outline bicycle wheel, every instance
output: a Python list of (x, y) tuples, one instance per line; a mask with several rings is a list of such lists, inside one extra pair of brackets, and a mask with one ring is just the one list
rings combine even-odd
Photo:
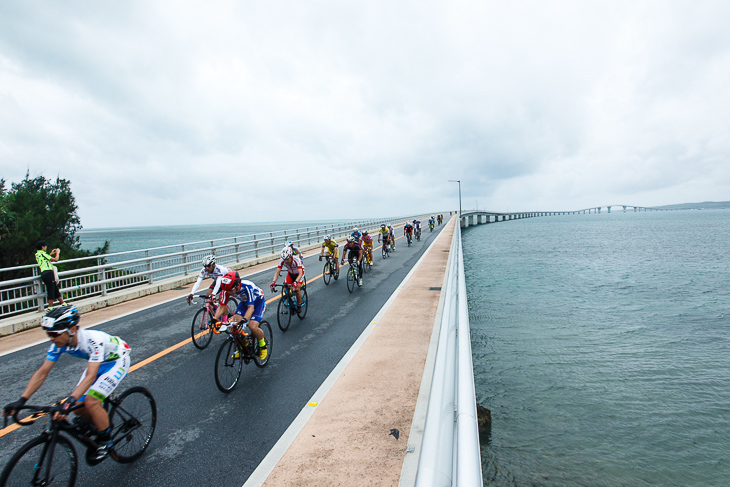
[(329, 260), (324, 264), (323, 271), (323, 280), (325, 285), (329, 284), (333, 276), (334, 272), (334, 267)]
[(151, 393), (144, 387), (135, 386), (124, 391), (112, 404), (109, 416), (110, 422), (113, 426), (112, 435), (114, 443), (111, 458), (120, 463), (129, 463), (137, 459), (142, 455), (149, 445), (156, 429), (157, 409), (155, 400)]
[(290, 324), (292, 315), (292, 307), (291, 298), (289, 294), (282, 294), (282, 295), (279, 301), (277, 309), (277, 322), (279, 327), (281, 331), (285, 332), (288, 328)]
[(77, 456), (74, 446), (68, 438), (61, 434), (57, 435), (52, 459), (47, 457), (49, 442), (49, 437), (44, 435), (36, 437), (21, 447), (12, 457), (5, 467), (0, 475), (0, 486), (45, 485), (74, 486), (77, 473)]
[(242, 369), (243, 361), (238, 347), (233, 338), (230, 337), (222, 343), (217, 355), (215, 363), (215, 381), (219, 390), (225, 393), (230, 392), (235, 386), (239, 380)]
[(349, 292), (352, 293), (354, 289), (356, 280), (357, 280), (355, 271), (353, 267), (352, 266), (348, 269), (347, 276), (347, 287)]
[(307, 313), (308, 307), (308, 297), (306, 285), (302, 287), (302, 294), (303, 304), (301, 308), (297, 310), (297, 315), (299, 319), (304, 319)]
[(199, 349), (204, 349), (211, 343), (212, 335), (210, 327), (213, 317), (205, 308), (201, 308), (195, 315), (192, 322), (191, 331), (191, 335), (194, 346)]
[(382, 257), (383, 259), (387, 258), (388, 254), (388, 251), (387, 246), (383, 246), (381, 250)]
[(239, 304), (239, 300), (237, 298), (230, 296), (227, 303), (228, 311), (228, 318), (232, 317), (236, 310)]
[(256, 342), (254, 358), (254, 362), (258, 367), (262, 368), (266, 366), (271, 357), (272, 352), (273, 338), (272, 330), (270, 325), (266, 320), (262, 320), (259, 325), (260, 329), (263, 331), (265, 340), (267, 345), (267, 356), (263, 361), (259, 357), (259, 351), (258, 340), (255, 340)]

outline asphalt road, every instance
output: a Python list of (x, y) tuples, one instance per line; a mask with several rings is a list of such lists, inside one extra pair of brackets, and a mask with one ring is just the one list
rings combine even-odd
[[(136, 462), (124, 466), (109, 459), (95, 467), (88, 467), (83, 460), (84, 447), (75, 443), (80, 458), (77, 485), (113, 486), (128, 485), (160, 486), (193, 485), (241, 486), (273, 446), (387, 300), (443, 227), (439, 226), (431, 234), (426, 227), (421, 241), (407, 247), (404, 237), (397, 240), (397, 252), (383, 260), (376, 242), (374, 268), (364, 276), (363, 286), (347, 293), (344, 265), (339, 280), (326, 287), (320, 277), (323, 265), (312, 252), (305, 260), (310, 306), (304, 321), (294, 317), (287, 332), (280, 332), (276, 319), (276, 300), (268, 305), (264, 317), (272, 325), (274, 340), (269, 364), (261, 370), (252, 363), (244, 366), (240, 382), (230, 394), (221, 394), (214, 382), (214, 361), (223, 336), (216, 336), (208, 348), (201, 351), (188, 344), (130, 373), (122, 382), (117, 392), (136, 385), (147, 387), (156, 398), (158, 410), (157, 429), (148, 451)], [(199, 306), (188, 306), (181, 300), (162, 304), (100, 325), (95, 328), (122, 337), (131, 345), (133, 365), (188, 338), (192, 318)], [(32, 373), (42, 364), (48, 345), (39, 345), (0, 357), (0, 406), (19, 398)], [(85, 366), (83, 361), (64, 355), (59, 361), (44, 385), (28, 403), (47, 404), (69, 395)], [(4, 466), (15, 451), (41, 431), (45, 421), (39, 421), (35, 425), (21, 428), (0, 438), (0, 465)], [(267, 300), (273, 296), (268, 289), (274, 269), (245, 277), (266, 291)], [(381, 372), (374, 371), (372, 380), (384, 380)]]

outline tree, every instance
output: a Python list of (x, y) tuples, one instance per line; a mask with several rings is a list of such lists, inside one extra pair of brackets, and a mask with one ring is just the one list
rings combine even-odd
[[(54, 182), (41, 176), (31, 179), (27, 172), (25, 179), (19, 183), (13, 183), (9, 191), (5, 189), (5, 180), (0, 178), (0, 268), (11, 267), (35, 263), (34, 255), (36, 250), (35, 244), (39, 240), (45, 240), (51, 249), (57, 247), (61, 249), (62, 260), (106, 253), (109, 247), (109, 242), (92, 252), (82, 250), (77, 231), (83, 228), (76, 212), (77, 206), (68, 180), (57, 178)], [(22, 273), (11, 276), (4, 273), (0, 278), (7, 279), (28, 274)]]

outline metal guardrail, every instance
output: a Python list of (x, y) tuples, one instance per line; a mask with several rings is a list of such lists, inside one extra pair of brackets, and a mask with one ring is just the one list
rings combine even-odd
[(483, 486), (477, 416), (469, 322), (460, 225), (456, 224), (454, 232), (448, 269), (446, 289), (442, 291), (444, 298), (442, 318), (422, 442), (415, 487), (447, 486)]
[[(232, 266), (240, 262), (276, 254), (287, 241), (291, 240), (297, 248), (322, 241), (326, 233), (338, 238), (350, 233), (353, 227), (370, 230), (379, 227), (381, 223), (390, 224), (414, 218), (428, 218), (421, 215), (412, 215), (380, 220), (375, 219), (333, 223), (316, 226), (246, 235), (145, 249), (64, 260), (55, 263), (60, 268), (69, 263), (89, 262), (84, 267), (58, 272), (60, 282), (59, 287), (66, 301), (101, 295), (131, 287), (152, 283), (158, 280), (199, 272), (203, 256), (213, 253), (220, 264)], [(46, 294), (36, 264), (0, 269), (0, 276), (9, 271), (27, 271), (30, 276), (9, 280), (0, 280), (0, 318), (45, 309)]]

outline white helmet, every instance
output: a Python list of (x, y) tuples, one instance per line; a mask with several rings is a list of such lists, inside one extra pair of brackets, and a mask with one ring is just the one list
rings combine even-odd
[(287, 241), (285, 245), (288, 247), (293, 247), (293, 243), (290, 239), (289, 241)]
[(354, 242), (354, 237), (350, 236), (347, 237), (347, 242), (350, 243)]
[(213, 254), (206, 256), (202, 261), (202, 265), (205, 267), (216, 264), (216, 258)]
[(381, 228), (383, 229), (387, 227), (386, 226), (385, 224), (381, 224)]
[(285, 246), (281, 251), (281, 258), (284, 260), (288, 259), (288, 258), (292, 257), (293, 253), (291, 248), (289, 246)]
[(325, 234), (324, 240), (331, 240), (331, 237), (328, 233), (326, 236)]
[(353, 233), (358, 233), (358, 228), (356, 227), (353, 228)]

